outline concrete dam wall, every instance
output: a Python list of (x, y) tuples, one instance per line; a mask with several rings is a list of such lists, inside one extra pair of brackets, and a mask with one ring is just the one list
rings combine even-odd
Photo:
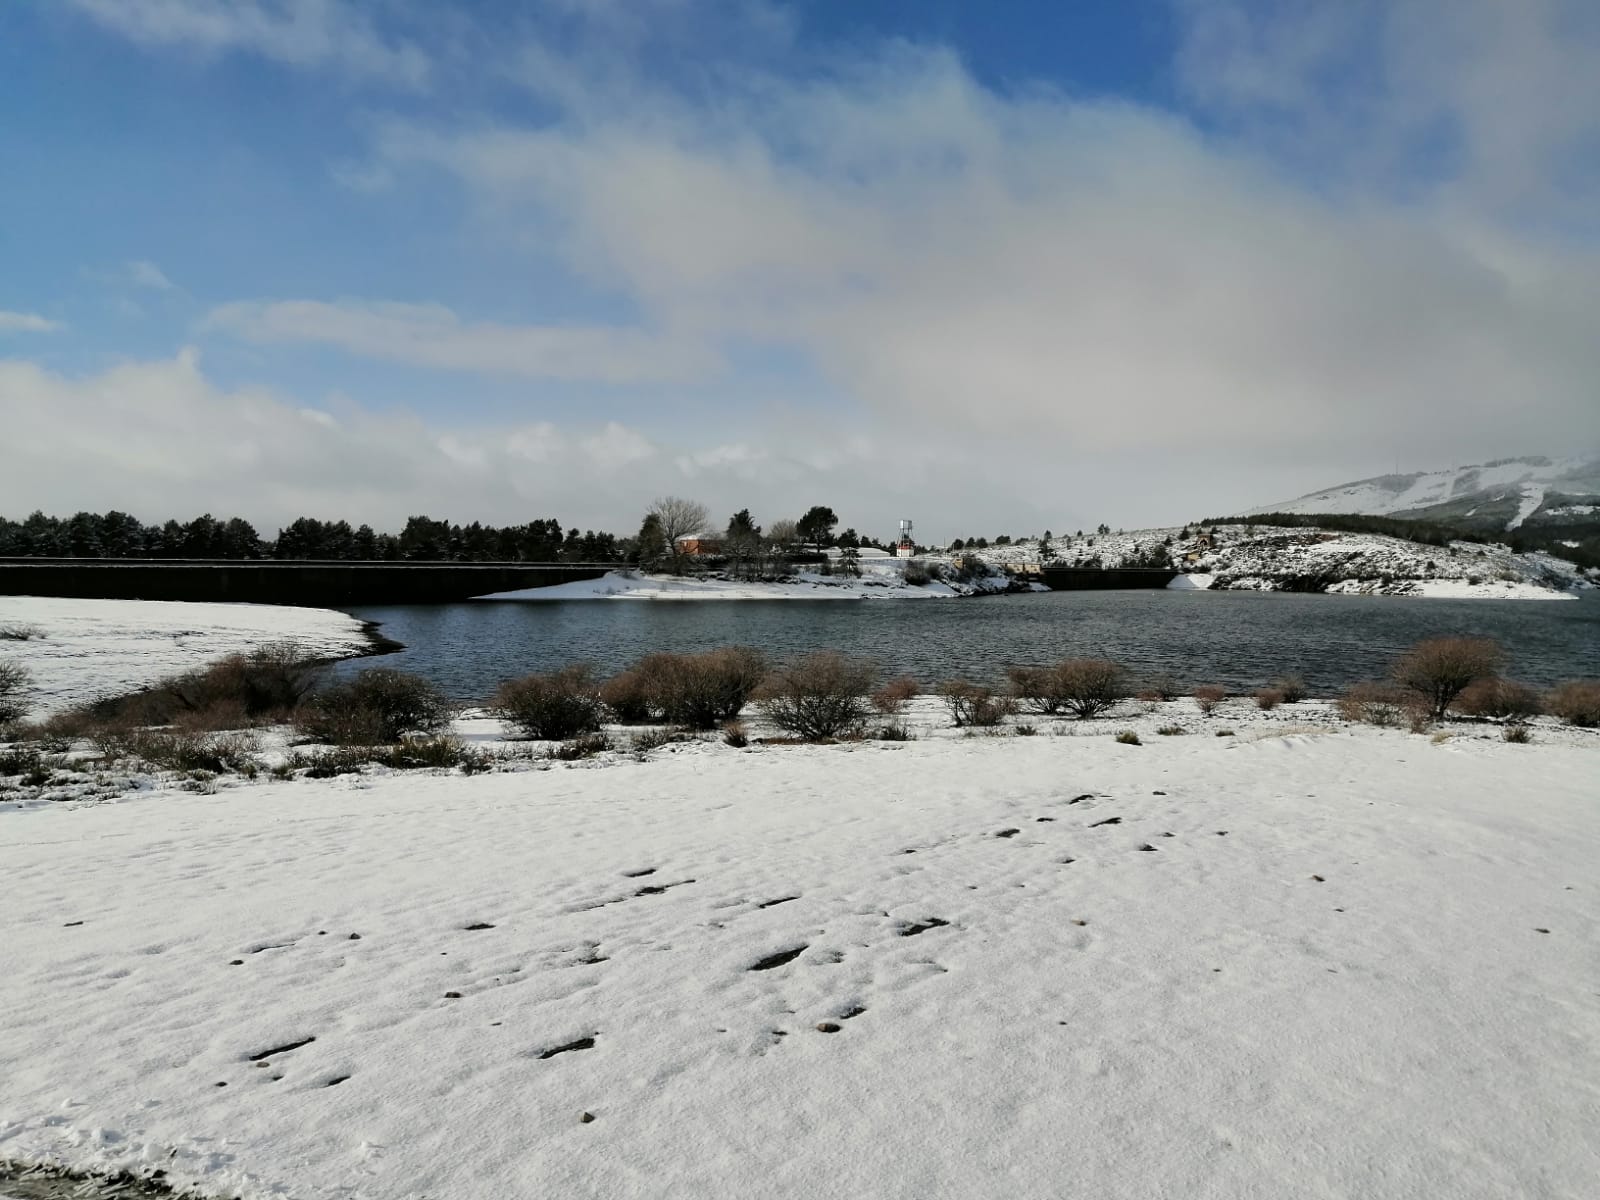
[(88, 598), (255, 603), (340, 608), (356, 605), (453, 602), (496, 592), (596, 579), (615, 568), (615, 564), (523, 564), (160, 560), (0, 559), (0, 594)]

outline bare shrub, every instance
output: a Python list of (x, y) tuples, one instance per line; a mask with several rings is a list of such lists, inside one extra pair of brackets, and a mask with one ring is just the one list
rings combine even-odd
[(867, 697), (878, 675), (876, 664), (824, 650), (777, 669), (764, 681), (755, 699), (764, 717), (785, 732), (812, 741), (859, 733), (868, 715)]
[(1151, 700), (1168, 701), (1176, 699), (1181, 693), (1181, 689), (1175, 679), (1168, 675), (1156, 675), (1145, 681), (1138, 692), (1138, 698)]
[(745, 748), (749, 743), (749, 737), (745, 726), (740, 721), (730, 721), (723, 726), (722, 739), (724, 743), (734, 748)]
[(890, 717), (899, 715), (904, 709), (905, 705), (920, 694), (920, 686), (916, 680), (907, 676), (901, 676), (889, 681), (872, 693), (871, 704), (879, 713)]
[(1519, 723), (1513, 723), (1505, 726), (1502, 730), (1502, 739), (1506, 742), (1516, 744), (1526, 744), (1532, 742), (1532, 737), (1527, 725)]
[(1423, 640), (1407, 651), (1396, 664), (1393, 671), (1395, 681), (1418, 696), (1432, 721), (1443, 720), (1451, 703), (1473, 680), (1496, 675), (1505, 659), (1499, 645), (1490, 639), (1466, 637), (1445, 637)]
[(578, 663), (548, 674), (535, 674), (501, 684), (489, 704), (489, 711), (524, 737), (543, 740), (565, 739), (599, 730), (603, 711), (601, 692), (588, 665)]
[(1543, 710), (1543, 703), (1536, 689), (1518, 682), (1493, 677), (1474, 680), (1451, 703), (1451, 710), (1467, 716), (1521, 721), (1540, 714)]
[(290, 641), (265, 645), (247, 654), (233, 654), (202, 668), (169, 677), (139, 691), (95, 701), (80, 707), (76, 717), (87, 729), (103, 725), (138, 725), (149, 726), (177, 724), (196, 731), (236, 729), (269, 720), (286, 720), (312, 689), (320, 675), (320, 664), (306, 658), (300, 647)]
[(461, 768), (468, 775), (488, 770), (494, 760), (488, 752), (464, 744), (460, 739), (450, 736), (435, 736), (407, 740), (391, 746), (343, 746), (319, 749), (309, 753), (295, 751), (274, 774), (286, 776), (302, 770), (311, 778), (324, 778), (356, 773), (368, 766), (380, 766), (400, 770)]
[(549, 758), (556, 761), (572, 762), (587, 759), (612, 749), (612, 743), (606, 734), (599, 732), (590, 732), (562, 742), (550, 750)]
[(628, 748), (637, 756), (641, 758), (656, 749), (685, 740), (692, 740), (689, 735), (679, 730), (667, 728), (641, 730), (632, 735)]
[(727, 647), (695, 655), (663, 654), (649, 656), (634, 668), (644, 676), (651, 706), (663, 721), (697, 730), (710, 730), (736, 718), (761, 684), (766, 672), (766, 661), (758, 651), (745, 647)]
[(254, 755), (259, 746), (253, 734), (246, 732), (208, 732), (132, 727), (121, 728), (103, 727), (90, 738), (91, 742), (106, 759), (141, 762), (159, 768), (178, 771), (241, 772), (253, 774), (260, 767)]
[(20, 720), (27, 712), (30, 706), (25, 696), (32, 685), (32, 675), (22, 664), (10, 661), (0, 661), (0, 725)]
[(1008, 670), (1013, 695), (1025, 710), (1042, 715), (1056, 715), (1063, 712), (1072, 712), (1080, 719), (1086, 719), (1114, 706), (1126, 693), (1123, 683), (1124, 671), (1119, 665), (1105, 660), (1089, 659), (1069, 659), (1049, 667), (1015, 667)]
[(1548, 696), (1545, 703), (1547, 711), (1569, 725), (1585, 728), (1593, 728), (1600, 724), (1600, 680), (1593, 679), (1567, 681), (1557, 686)]
[(1266, 711), (1273, 710), (1285, 701), (1284, 693), (1275, 688), (1260, 688), (1255, 693), (1255, 700), (1259, 709)]
[(650, 687), (646, 675), (638, 669), (633, 669), (611, 678), (600, 685), (599, 694), (602, 702), (610, 712), (614, 720), (623, 724), (643, 724), (650, 721), (652, 712)]
[(886, 722), (869, 736), (881, 741), (900, 742), (916, 740), (904, 724), (893, 722)]
[(44, 632), (42, 628), (36, 625), (25, 623), (8, 623), (0, 625), (0, 641), (26, 641), (41, 638)]
[(1158, 728), (1156, 732), (1162, 736), (1179, 736), (1186, 735), (1188, 731), (1183, 726), (1174, 724), (1168, 724)]
[(903, 570), (903, 576), (906, 583), (911, 586), (923, 586), (940, 578), (936, 567), (931, 567), (925, 560), (911, 559), (905, 562)]
[(1367, 681), (1350, 685), (1336, 703), (1339, 711), (1344, 720), (1382, 727), (1390, 727), (1398, 725), (1413, 705), (1411, 694), (1395, 685), (1383, 682)]
[(310, 739), (335, 745), (374, 745), (398, 742), (406, 734), (439, 732), (448, 725), (453, 715), (453, 706), (432, 684), (416, 675), (389, 668), (372, 668), (312, 694), (295, 713), (294, 724), (299, 734)]
[(1279, 677), (1271, 681), (1269, 686), (1281, 694), (1283, 703), (1296, 704), (1306, 699), (1309, 693), (1307, 686), (1302, 677), (1296, 674), (1291, 674)]
[(1224, 688), (1214, 685), (1205, 685), (1195, 688), (1193, 694), (1194, 698), (1202, 713), (1208, 716), (1212, 714), (1216, 709), (1227, 697), (1228, 693)]
[(996, 696), (990, 688), (963, 680), (953, 680), (941, 684), (938, 689), (956, 727), (995, 727), (1016, 710), (1014, 698)]
[(1136, 731), (1128, 730), (1124, 730), (1119, 732), (1115, 736), (1115, 740), (1120, 744), (1132, 745), (1136, 746), (1143, 745)]

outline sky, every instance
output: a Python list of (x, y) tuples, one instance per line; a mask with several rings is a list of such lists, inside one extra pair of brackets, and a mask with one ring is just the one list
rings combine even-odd
[(553, 517), (568, 526), (631, 532), (654, 497), (677, 494), (766, 523), (825, 503), (861, 532), (887, 538), (907, 516), (926, 540), (1174, 523), (1244, 510), (1358, 478), (1526, 455), (1600, 451), (1600, 4), (1571, 0), (613, 0), (11, 0), (0, 4), (0, 515), (122, 508), (145, 520), (242, 514), (270, 532), (299, 514), (398, 528), (410, 514), (501, 524)]

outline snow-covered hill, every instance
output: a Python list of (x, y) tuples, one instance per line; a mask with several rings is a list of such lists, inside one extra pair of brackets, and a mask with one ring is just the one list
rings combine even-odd
[(1400, 516), (1410, 518), (1464, 521), (1484, 527), (1514, 529), (1545, 511), (1553, 514), (1600, 493), (1600, 455), (1555, 459), (1540, 457), (1515, 458), (1446, 470), (1382, 476), (1340, 485), (1287, 501), (1257, 506), (1250, 511), (1310, 514), (1327, 513)]
[[(1515, 553), (1505, 545), (1464, 542), (1435, 546), (1382, 535), (1246, 524), (1168, 528), (1052, 538), (1048, 562), (1058, 566), (1107, 567), (1170, 565), (1183, 573), (1178, 585), (1220, 589), (1493, 598), (1562, 598), (1591, 582), (1575, 564), (1543, 553)], [(978, 551), (979, 556), (997, 565), (1024, 569), (1041, 561), (1039, 540), (1027, 539), (1017, 543)]]

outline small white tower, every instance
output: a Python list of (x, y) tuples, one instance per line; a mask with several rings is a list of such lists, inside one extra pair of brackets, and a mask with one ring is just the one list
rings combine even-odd
[(914, 522), (910, 519), (901, 519), (899, 523), (900, 529), (900, 537), (896, 549), (897, 558), (911, 558), (915, 552), (915, 545), (912, 535)]

